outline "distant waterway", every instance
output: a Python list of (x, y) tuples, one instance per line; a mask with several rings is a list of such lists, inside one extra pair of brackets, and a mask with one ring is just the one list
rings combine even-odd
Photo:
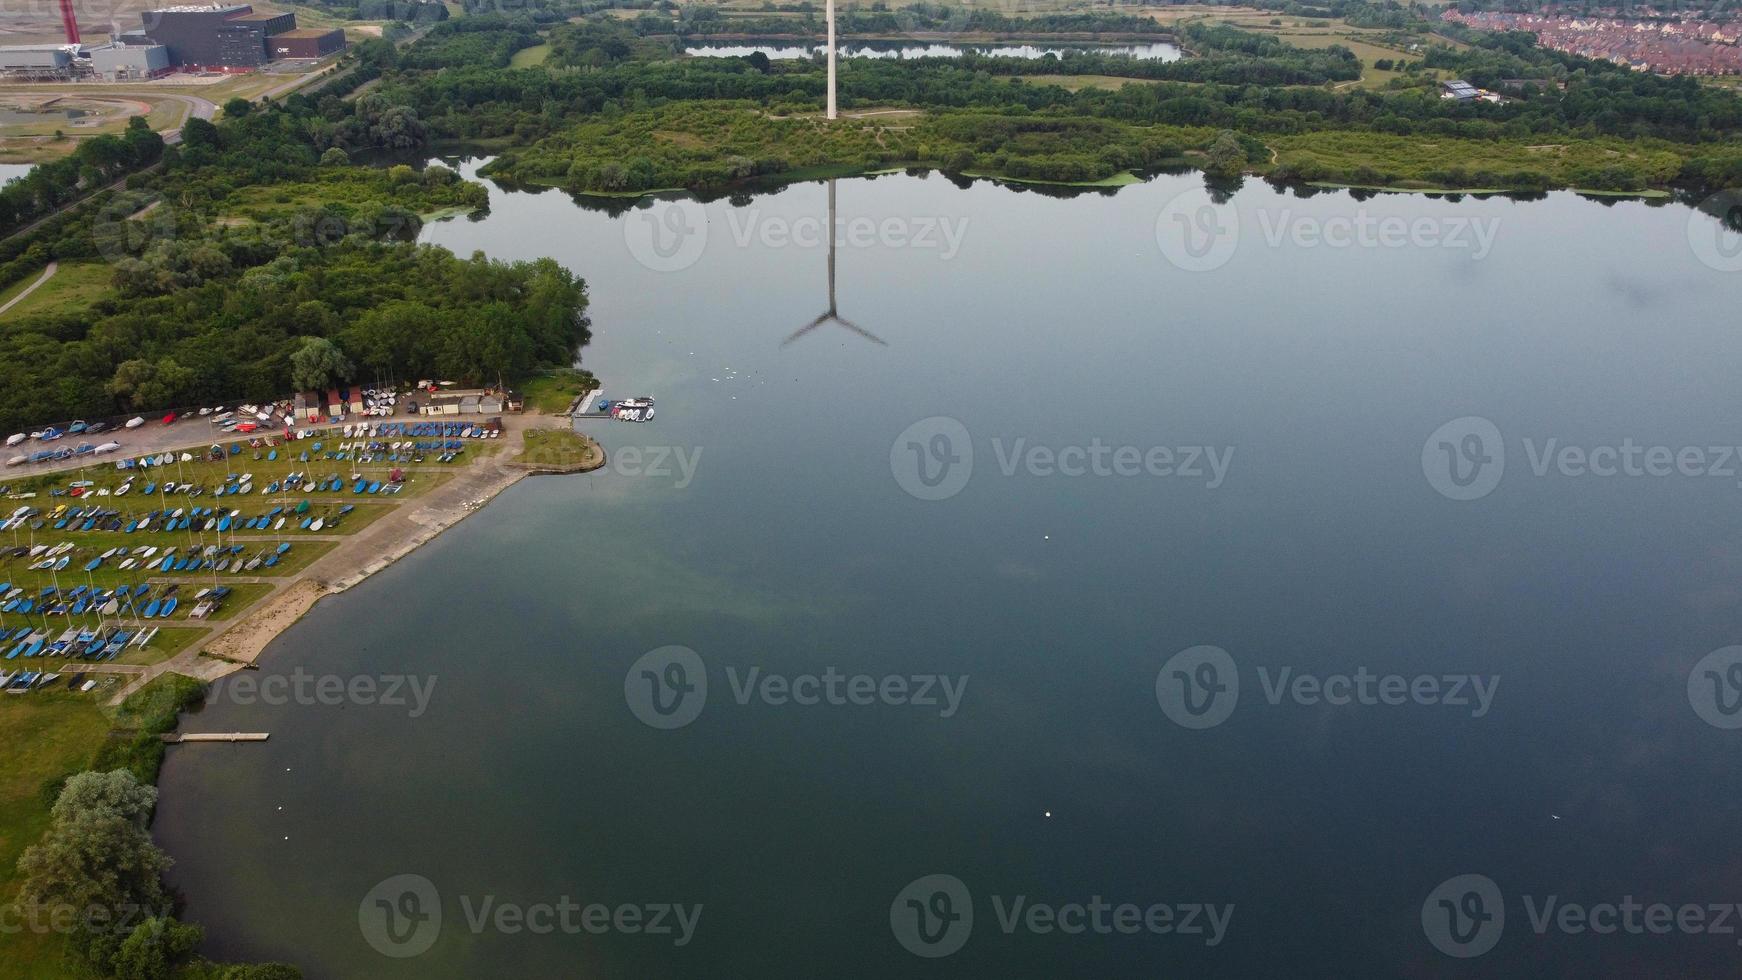
[(1736, 971), (1733, 934), (1573, 931), (1543, 904), (1735, 903), (1734, 840), (1742, 809), (1729, 648), (1742, 634), (1742, 481), (1736, 463), (1742, 239), (1691, 207), (1555, 193), (1525, 200), (1207, 188), (1196, 173), (1066, 199), (990, 183), (898, 174), (838, 181), (834, 220), (821, 182), (704, 203), (589, 208), (560, 193), (492, 190), (488, 215), (428, 224), (423, 242), (503, 260), (551, 257), (589, 280), (594, 339), (582, 356), (612, 397), (655, 396), (653, 423), (582, 421), (610, 456), (592, 475), (528, 478), (411, 556), (316, 608), (264, 652), (253, 692), (221, 693), (188, 730), (271, 732), (269, 743), (170, 748), (154, 830), (214, 957), (297, 961), (313, 980), (344, 978), (1726, 976)]

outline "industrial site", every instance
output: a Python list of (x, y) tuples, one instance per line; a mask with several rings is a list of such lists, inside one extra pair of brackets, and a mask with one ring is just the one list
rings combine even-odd
[(347, 44), (342, 29), (299, 29), (293, 13), (256, 12), (249, 4), (179, 5), (139, 11), (139, 26), (113, 33), (103, 43), (85, 43), (70, 0), (59, 0), (65, 43), (0, 45), (0, 81), (50, 81), (97, 80), (110, 82), (144, 80), (176, 73), (242, 73), (256, 71), (276, 61), (316, 60), (342, 51)]

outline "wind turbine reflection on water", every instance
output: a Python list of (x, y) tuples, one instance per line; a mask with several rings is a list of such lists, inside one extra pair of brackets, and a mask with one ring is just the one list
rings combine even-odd
[(828, 182), (828, 220), (827, 229), (828, 243), (827, 266), (828, 306), (823, 313), (787, 337), (780, 346), (785, 347), (826, 323), (832, 321), (868, 340), (882, 346), (888, 346), (887, 342), (851, 321), (839, 315), (836, 296), (836, 181), (831, 178)]

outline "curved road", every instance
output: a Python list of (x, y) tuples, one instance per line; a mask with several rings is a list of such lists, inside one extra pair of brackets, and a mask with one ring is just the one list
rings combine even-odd
[(166, 144), (179, 143), (181, 136), (181, 130), (189, 118), (197, 118), (209, 121), (214, 118), (217, 107), (215, 103), (197, 96), (163, 93), (159, 97), (181, 102), (188, 107), (179, 126), (161, 131)]
[(58, 261), (49, 261), (39, 278), (33, 282), (18, 294), (0, 306), (0, 315), (4, 314), (16, 304), (26, 298), (58, 271)]

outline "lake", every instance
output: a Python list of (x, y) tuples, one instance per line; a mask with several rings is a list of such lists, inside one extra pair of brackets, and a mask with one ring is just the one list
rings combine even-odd
[(1742, 789), (1735, 715), (1742, 562), (1736, 453), (1741, 239), (1692, 207), (1552, 194), (1534, 201), (1283, 193), (1257, 181), (1212, 197), (1196, 174), (1070, 198), (898, 173), (836, 184), (838, 242), (831, 312), (826, 184), (806, 183), (748, 199), (587, 210), (562, 194), (492, 191), (488, 217), (429, 225), (425, 241), (502, 260), (553, 256), (590, 281), (594, 338), (581, 357), (613, 397), (656, 396), (650, 424), (582, 420), (612, 461), (590, 476), (529, 478), (409, 558), (319, 606), (267, 650), (258, 675), (287, 685), (272, 702), (227, 688), (186, 729), (271, 731), (270, 743), (171, 748), (155, 828), (213, 957), (295, 960), (311, 978), (613, 977), (1717, 975), (1734, 969), (1734, 938), (1676, 925), (1668, 932), (1575, 929), (1625, 900), (1701, 909), (1739, 901), (1733, 841)]
[[(839, 45), (837, 49), (840, 57), (857, 58), (905, 59), (928, 57), (960, 57), (969, 53), (995, 57), (1009, 57), (1034, 60), (1048, 56), (1063, 57), (1071, 53), (1116, 55), (1142, 60), (1176, 61), (1182, 57), (1182, 51), (1175, 45), (1162, 42), (1120, 45), (1098, 45), (1092, 46), (1013, 44), (967, 45), (931, 43), (863, 42)], [(719, 43), (686, 46), (685, 54), (700, 57), (746, 57), (759, 51), (772, 60), (793, 60), (812, 57), (824, 51), (824, 45), (784, 43), (750, 44)]]

